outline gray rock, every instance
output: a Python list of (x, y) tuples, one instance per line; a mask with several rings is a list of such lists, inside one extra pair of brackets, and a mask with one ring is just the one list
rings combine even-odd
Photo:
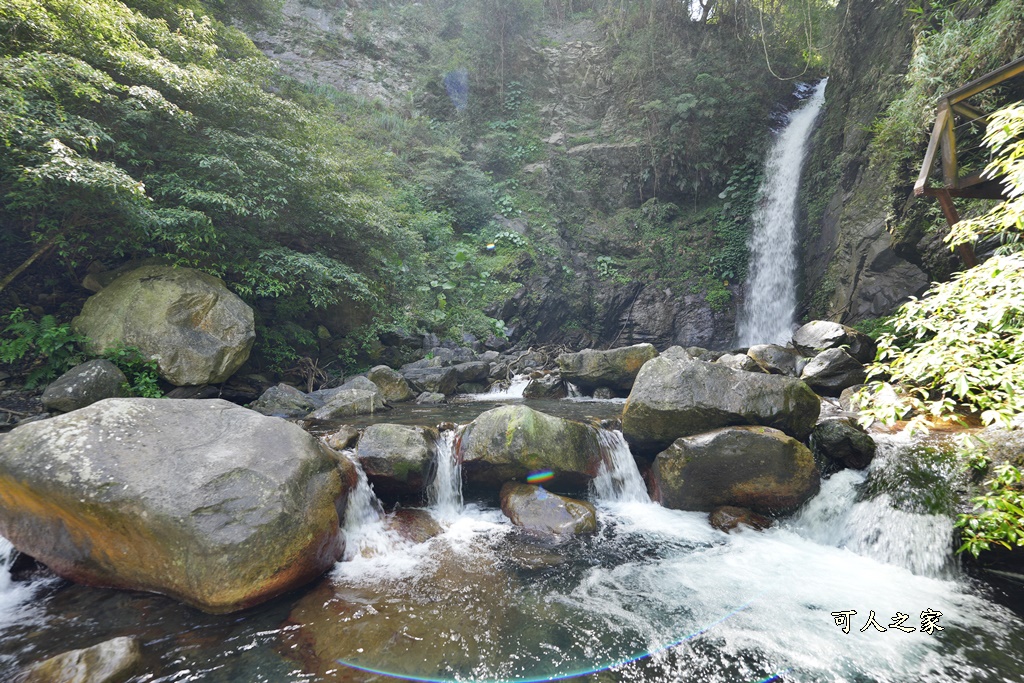
[(488, 389), (488, 385), (483, 382), (469, 382), (471, 383), (459, 384), (457, 387), (457, 393), (462, 394), (480, 394), (485, 393)]
[(341, 425), (335, 432), (323, 437), (326, 444), (335, 451), (341, 451), (353, 445), (359, 439), (359, 432), (357, 428), (351, 425)]
[(369, 426), (358, 441), (357, 457), (378, 496), (405, 496), (422, 494), (427, 477), (435, 459), (437, 434), (435, 430), (419, 427), (382, 423)]
[(457, 392), (458, 376), (455, 370), (449, 367), (447, 368), (427, 368), (403, 370), (402, 374), (413, 390), (419, 392), (439, 393), (448, 396)]
[(446, 398), (444, 394), (428, 392), (422, 392), (416, 399), (415, 403), (419, 405), (432, 405), (444, 403)]
[[(709, 350), (701, 347), (692, 346), (686, 348), (685, 351), (690, 357), (707, 362), (716, 362), (721, 356), (725, 355), (725, 352)], [(674, 347), (682, 350), (682, 347)]]
[(70, 412), (107, 398), (123, 397), (129, 395), (126, 390), (127, 380), (123, 372), (107, 359), (97, 359), (75, 366), (49, 385), (42, 394), (41, 399), (42, 405), (51, 411)]
[(877, 347), (874, 341), (868, 336), (852, 328), (831, 321), (813, 321), (801, 327), (794, 333), (793, 342), (797, 349), (809, 356), (814, 356), (825, 350), (846, 347), (850, 355), (862, 363), (868, 363), (874, 360)]
[(384, 400), (389, 403), (396, 403), (412, 400), (415, 396), (405, 379), (396, 371), (385, 365), (373, 367), (366, 377), (377, 386)]
[(754, 359), (745, 354), (726, 354), (719, 357), (715, 362), (734, 370), (749, 372), (756, 372), (761, 373), (765, 372)]
[(591, 503), (551, 493), (539, 486), (509, 482), (500, 489), (501, 510), (515, 525), (535, 534), (557, 540), (583, 534), (591, 534), (597, 531), (596, 509)]
[(457, 376), (457, 384), (478, 382), (486, 380), (490, 371), (490, 367), (488, 363), (480, 361), (475, 361), (457, 364), (453, 366)]
[(483, 413), (467, 426), (458, 442), (458, 456), (463, 464), (463, 479), (467, 487), (497, 491), (507, 482), (521, 480), (532, 472), (550, 470), (553, 476), (548, 485), (551, 489), (562, 491), (585, 491), (600, 465), (601, 455), (596, 428), (545, 414), (522, 405), (507, 405)]
[(729, 427), (678, 439), (667, 449), (656, 456), (651, 472), (653, 498), (666, 507), (684, 510), (710, 511), (724, 505), (743, 507), (764, 514), (782, 514), (796, 509), (819, 490), (820, 476), (811, 453), (803, 444), (777, 430), (764, 427)]
[(644, 364), (623, 411), (623, 432), (636, 454), (651, 456), (662, 450), (678, 438), (729, 425), (762, 425), (776, 428), (801, 440), (806, 438), (816, 422), (820, 409), (820, 400), (807, 385), (794, 378), (733, 370), (716, 363), (709, 363), (683, 356), (670, 357), (662, 356)]
[(774, 344), (765, 344), (751, 346), (746, 354), (755, 361), (767, 373), (797, 377), (799, 374), (797, 364), (800, 359), (799, 354), (792, 349)]
[(65, 578), (84, 584), (164, 593), (210, 613), (225, 613), (249, 607), (303, 585), (332, 566), (342, 552), (336, 501), (344, 492), (332, 452), (297, 426), (221, 400), (125, 399), (116, 397), (46, 421), (15, 428), (0, 444), (0, 535)]
[(652, 344), (639, 344), (605, 351), (587, 349), (578, 353), (562, 354), (557, 359), (562, 379), (575, 385), (587, 394), (600, 387), (607, 387), (617, 391), (628, 392), (632, 387), (640, 368), (648, 361), (659, 354)]
[(801, 379), (816, 392), (828, 396), (839, 396), (844, 389), (864, 383), (867, 375), (864, 366), (842, 349), (835, 348), (823, 351), (814, 357), (802, 370)]
[(822, 472), (827, 474), (846, 468), (862, 470), (867, 468), (873, 459), (877, 448), (875, 442), (854, 419), (846, 417), (831, 417), (823, 420), (816, 425), (810, 436), (810, 444), (814, 455)]
[(20, 683), (122, 683), (141, 671), (144, 666), (141, 648), (137, 639), (132, 637), (118, 637), (87, 648), (69, 651), (34, 664), (27, 669)]
[(144, 357), (156, 359), (161, 377), (178, 386), (214, 384), (224, 382), (246, 361), (255, 338), (253, 310), (214, 277), (191, 269), (165, 266), (146, 266), (123, 275), (86, 301), (81, 314), (73, 320), (74, 329), (89, 338), (89, 350), (96, 353), (120, 344), (138, 347)]
[(555, 375), (545, 375), (545, 376), (531, 380), (524, 390), (523, 397), (529, 399), (558, 399), (565, 398), (567, 394), (566, 386), (559, 376)]
[(308, 415), (306, 419), (317, 421), (328, 421), (337, 420), (357, 415), (370, 414), (388, 409), (378, 392), (359, 389), (344, 389), (333, 394), (328, 402)]
[(303, 392), (289, 385), (283, 383), (269, 388), (254, 402), (250, 404), (249, 408), (265, 415), (279, 417), (301, 417), (306, 415), (316, 408), (315, 402)]

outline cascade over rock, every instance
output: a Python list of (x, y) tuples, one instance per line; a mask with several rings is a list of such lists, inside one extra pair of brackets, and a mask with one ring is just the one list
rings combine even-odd
[(710, 511), (724, 505), (741, 507), (765, 514), (778, 514), (792, 511), (819, 491), (820, 477), (811, 452), (799, 442), (777, 430), (763, 427), (730, 427), (678, 439), (655, 458), (651, 473), (653, 497), (667, 507), (686, 510)]
[(794, 378), (731, 369), (723, 365), (694, 359), (681, 349), (670, 349), (659, 357), (647, 362), (641, 370), (623, 411), (622, 430), (635, 454), (652, 456), (680, 437), (730, 425), (761, 425), (776, 428), (800, 440), (805, 439), (813, 428), (820, 410), (820, 400), (806, 384)]
[(393, 424), (380, 423), (369, 426), (358, 441), (357, 457), (375, 491), (381, 496), (408, 495), (421, 495), (436, 454), (435, 444), (438, 434), (434, 429)]
[(498, 491), (505, 482), (521, 480), (532, 472), (550, 470), (554, 476), (547, 486), (553, 490), (584, 491), (600, 465), (601, 455), (596, 429), (591, 426), (551, 416), (521, 405), (508, 405), (485, 412), (468, 425), (458, 441), (456, 454), (463, 464), (463, 478), (467, 487)]
[(161, 377), (178, 386), (195, 386), (225, 382), (247, 359), (255, 338), (253, 310), (215, 277), (195, 270), (165, 266), (144, 266), (120, 276), (108, 286), (87, 300), (80, 315), (72, 321), (75, 329), (89, 338), (89, 350), (96, 354), (119, 344), (138, 347), (144, 357), (156, 359)]
[(225, 613), (255, 605), (314, 579), (340, 558), (342, 547), (336, 501), (344, 493), (335, 460), (325, 447), (299, 427), (220, 400), (125, 399), (115, 397), (64, 415), (18, 427), (0, 441), (0, 534), (62, 576), (78, 583), (164, 593), (208, 612)]

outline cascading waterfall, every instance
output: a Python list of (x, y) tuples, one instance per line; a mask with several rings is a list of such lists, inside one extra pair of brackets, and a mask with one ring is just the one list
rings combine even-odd
[(435, 476), (428, 489), (428, 501), (435, 517), (444, 522), (452, 522), (458, 517), (463, 508), (461, 465), (458, 461), (455, 451), (456, 429), (448, 429), (440, 432), (436, 445)]
[(621, 431), (600, 429), (597, 433), (602, 456), (602, 462), (593, 483), (596, 500), (606, 503), (650, 503), (651, 501), (639, 470)]
[(750, 256), (749, 274), (743, 307), (738, 318), (738, 345), (743, 346), (765, 343), (785, 344), (790, 341), (796, 303), (796, 207), (800, 178), (809, 138), (823, 104), (827, 79), (822, 79), (799, 109), (791, 114), (788, 124), (778, 136), (769, 153), (759, 194), (760, 203), (753, 217), (753, 231), (749, 242)]
[(495, 383), (486, 393), (471, 395), (471, 397), (478, 400), (495, 401), (518, 399), (524, 398), (524, 392), (530, 381), (529, 375), (514, 375), (508, 382), (507, 386), (504, 386), (500, 383)]
[(385, 554), (394, 546), (394, 534), (389, 531), (385, 522), (385, 517), (381, 503), (374, 492), (361, 465), (355, 458), (351, 458), (357, 473), (357, 484), (349, 494), (342, 531), (346, 541), (344, 560), (350, 561), (360, 557), (369, 557)]

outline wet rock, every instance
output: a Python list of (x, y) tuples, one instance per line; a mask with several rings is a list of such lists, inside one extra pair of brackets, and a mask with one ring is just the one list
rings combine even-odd
[(80, 315), (72, 322), (76, 330), (90, 339), (89, 350), (96, 354), (119, 344), (138, 347), (144, 357), (156, 359), (161, 377), (178, 387), (221, 383), (226, 380), (246, 361), (255, 338), (253, 310), (214, 277), (191, 269), (165, 266), (145, 266), (125, 274), (87, 300)]
[(728, 427), (701, 434), (680, 438), (655, 458), (652, 470), (652, 498), (672, 509), (707, 511), (726, 505), (748, 508), (758, 513), (775, 515), (793, 511), (819, 490), (820, 476), (811, 453), (804, 445), (778, 430), (765, 427)]
[(401, 508), (387, 516), (387, 525), (390, 530), (394, 531), (402, 538), (413, 543), (423, 543), (443, 533), (443, 529), (427, 510), (415, 508)]
[(307, 416), (306, 420), (321, 421), (329, 421), (342, 419), (356, 415), (371, 414), (387, 409), (379, 393), (356, 389), (345, 389), (334, 393), (330, 401)]
[(405, 402), (413, 399), (415, 395), (402, 375), (385, 364), (372, 368), (366, 377), (377, 386), (384, 400), (389, 403)]
[(500, 492), (501, 508), (503, 513), (516, 525), (534, 534), (547, 537), (564, 538), (582, 534), (588, 534), (597, 532), (596, 508), (590, 503), (551, 493), (539, 486), (509, 482), (504, 484)]
[(297, 426), (220, 400), (108, 399), (71, 413), (14, 429), (0, 444), (0, 534), (65, 578), (82, 584), (159, 592), (209, 612), (224, 613), (252, 606), (306, 583), (333, 565), (341, 551), (336, 500), (343, 492), (338, 470), (330, 450)]
[(41, 397), (42, 404), (50, 411), (70, 412), (107, 398), (122, 397), (127, 395), (126, 387), (127, 379), (121, 370), (108, 360), (98, 359), (75, 366), (46, 387)]
[(766, 372), (754, 359), (745, 354), (726, 354), (719, 357), (715, 362), (734, 370), (749, 372), (756, 372), (761, 373)]
[(427, 477), (435, 459), (437, 430), (419, 427), (382, 423), (369, 426), (360, 437), (357, 449), (357, 457), (375, 491), (382, 496), (418, 496), (422, 494)]
[(755, 361), (765, 372), (795, 377), (799, 375), (797, 363), (800, 357), (796, 351), (782, 346), (771, 344), (750, 346), (746, 354)]
[(758, 531), (768, 528), (773, 524), (772, 520), (745, 508), (733, 506), (721, 506), (711, 511), (709, 515), (709, 523), (715, 528), (727, 533), (741, 525), (745, 526)]
[(825, 475), (845, 468), (862, 470), (867, 468), (873, 459), (877, 448), (875, 442), (854, 419), (847, 417), (831, 417), (823, 420), (816, 425), (810, 436), (810, 445), (820, 468)]
[(861, 363), (869, 363), (873, 361), (877, 350), (875, 342), (868, 336), (852, 328), (831, 321), (813, 321), (801, 327), (794, 333), (793, 340), (794, 346), (808, 356), (814, 356), (825, 350), (846, 347), (851, 356)]
[(327, 388), (323, 388), (308, 394), (309, 398), (317, 403), (317, 408), (321, 407), (331, 402), (336, 398), (343, 395), (352, 390), (355, 390), (377, 394), (383, 402), (384, 398), (379, 387), (365, 376), (359, 375), (347, 380), (338, 386)]
[(645, 363), (659, 354), (652, 344), (639, 344), (605, 351), (587, 349), (577, 353), (563, 354), (557, 357), (557, 361), (562, 379), (575, 385), (587, 394), (600, 387), (606, 387), (617, 391), (628, 392), (632, 387), (637, 374)]
[(816, 392), (828, 396), (839, 396), (844, 389), (864, 383), (867, 375), (866, 370), (862, 364), (841, 349), (828, 349), (820, 353), (808, 362), (801, 374), (801, 379)]
[(481, 382), (474, 382), (472, 383), (460, 384), (457, 388), (457, 393), (464, 394), (469, 394), (473, 395), (485, 393), (488, 389), (488, 385)]
[(555, 491), (584, 491), (600, 465), (600, 452), (596, 429), (591, 426), (547, 415), (522, 405), (507, 405), (485, 412), (468, 425), (457, 443), (457, 454), (463, 463), (463, 478), (467, 487), (497, 491), (508, 481), (521, 480), (533, 472), (550, 470), (554, 476), (547, 485)]
[(344, 450), (355, 444), (359, 436), (359, 432), (357, 428), (351, 425), (343, 425), (334, 432), (324, 438), (325, 443), (334, 450), (339, 451)]
[(480, 361), (473, 361), (452, 366), (457, 376), (457, 381), (459, 384), (485, 381), (490, 371), (490, 367), (488, 363)]
[(539, 378), (531, 380), (524, 390), (523, 397), (529, 399), (560, 399), (565, 398), (568, 394), (565, 384), (560, 377), (553, 375), (545, 375)]
[(419, 392), (439, 393), (446, 396), (454, 394), (457, 388), (458, 380), (457, 372), (451, 368), (421, 368), (417, 369), (402, 370), (402, 374), (413, 390)]
[(604, 400), (608, 400), (612, 399), (617, 398), (616, 393), (612, 389), (605, 387), (600, 387), (594, 390), (593, 398)]
[(301, 417), (307, 415), (316, 408), (316, 403), (303, 392), (289, 385), (281, 383), (268, 389), (253, 403), (249, 407), (259, 413), (270, 416), (283, 417)]
[(866, 385), (859, 384), (843, 389), (839, 397), (839, 402), (841, 409), (847, 412), (856, 412), (860, 409), (855, 404), (853, 396)]
[(140, 645), (137, 639), (130, 637), (119, 637), (88, 648), (69, 651), (34, 664), (28, 668), (20, 683), (122, 683), (143, 670), (144, 663)]
[(820, 409), (820, 400), (807, 385), (797, 379), (775, 375), (736, 371), (716, 363), (709, 363), (683, 356), (666, 357), (667, 353), (645, 364), (638, 377), (623, 411), (623, 433), (636, 454), (650, 456), (665, 448), (677, 438), (731, 425), (762, 425), (778, 429), (801, 440), (806, 438), (816, 422)]
[(444, 403), (446, 398), (442, 393), (422, 392), (416, 399), (415, 403), (418, 405), (432, 405)]

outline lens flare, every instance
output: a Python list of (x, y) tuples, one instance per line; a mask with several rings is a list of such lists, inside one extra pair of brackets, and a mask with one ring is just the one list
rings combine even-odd
[(554, 473), (549, 470), (545, 471), (540, 471), (529, 474), (526, 478), (527, 483), (533, 484), (537, 484), (549, 481), (554, 478)]

